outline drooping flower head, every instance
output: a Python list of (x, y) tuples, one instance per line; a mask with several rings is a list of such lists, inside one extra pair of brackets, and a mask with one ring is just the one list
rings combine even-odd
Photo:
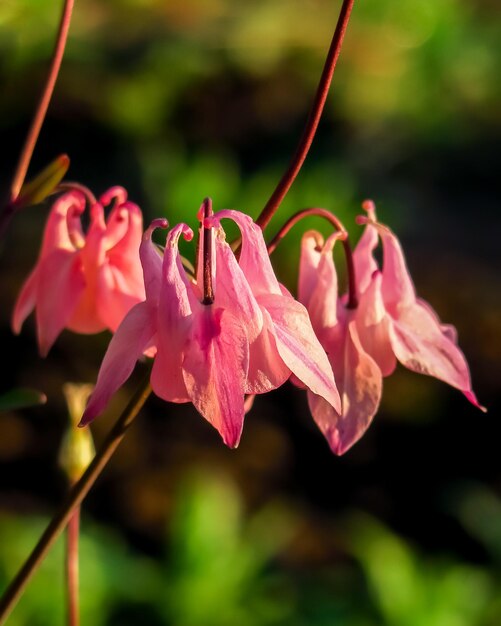
[[(354, 255), (367, 284), (366, 289), (372, 291), (374, 317), (378, 320), (377, 333), (374, 327), (361, 336), (362, 343), (379, 365), (384, 375), (389, 375), (395, 367), (397, 360), (410, 370), (435, 377), (460, 390), (472, 404), (485, 411), (479, 403), (472, 389), (469, 369), (464, 355), (457, 344), (457, 333), (453, 326), (441, 324), (437, 314), (428, 303), (417, 297), (414, 285), (410, 276), (402, 249), (397, 238), (389, 228), (377, 221), (374, 204), (369, 200), (362, 204), (368, 215), (357, 217), (357, 223), (366, 224), (366, 229)], [(383, 243), (383, 263), (380, 271), (372, 254), (379, 240)]]
[[(102, 364), (95, 389), (81, 423), (87, 424), (102, 411), (111, 397), (130, 375), (138, 358), (151, 347), (157, 349), (151, 375), (151, 385), (156, 395), (170, 402), (192, 402), (199, 412), (217, 429), (228, 446), (237, 447), (241, 434), (245, 411), (245, 395), (263, 393), (282, 385), (293, 372), (306, 386), (339, 408), (339, 397), (328, 360), (313, 331), (306, 309), (281, 288), (272, 270), (261, 231), (248, 216), (236, 211), (224, 211), (212, 216), (210, 200), (205, 200), (199, 215), (201, 226), (196, 277), (189, 277), (183, 267), (178, 248), (179, 237), (192, 240), (193, 232), (186, 224), (179, 224), (168, 232), (163, 260), (151, 239), (154, 228), (167, 226), (166, 220), (155, 220), (144, 235), (140, 253), (146, 289), (146, 301), (135, 306), (125, 318), (112, 339)], [(235, 220), (242, 232), (242, 248), (238, 262), (226, 239), (220, 221), (224, 218)]]
[(317, 231), (309, 231), (303, 235), (300, 261), (298, 299), (307, 307), (316, 334), (329, 357), (341, 397), (341, 412), (320, 397), (308, 392), (308, 402), (313, 418), (326, 438), (333, 452), (339, 455), (344, 454), (366, 431), (379, 406), (382, 392), (382, 377), (380, 369), (375, 361), (362, 347), (359, 334), (367, 320), (365, 313), (371, 304), (366, 293), (353, 294), (352, 301), (357, 303), (356, 307), (349, 307), (347, 295), (340, 297), (338, 293), (338, 281), (332, 253), (334, 245), (345, 233), (336, 232), (325, 241)]
[[(382, 391), (382, 378), (394, 372), (397, 360), (411, 370), (433, 376), (461, 390), (474, 405), (483, 410), (472, 391), (469, 370), (464, 355), (458, 347), (455, 329), (448, 325), (442, 325), (433, 309), (416, 295), (399, 242), (389, 228), (377, 222), (373, 203), (369, 201), (363, 204), (368, 216), (360, 216), (356, 221), (367, 225), (352, 255), (347, 242), (343, 241), (347, 254), (350, 283), (356, 291), (339, 297), (337, 275), (332, 256), (332, 249), (336, 240), (343, 238), (337, 232), (325, 242), (319, 233), (311, 231), (303, 236), (300, 265), (298, 298), (307, 306), (315, 332), (328, 355), (340, 391), (342, 407), (341, 413), (317, 396), (308, 393), (309, 406), (314, 418), (336, 454), (343, 454), (362, 436), (370, 424), (378, 408)], [(381, 270), (373, 254), (381, 239), (383, 250), (383, 265)]]
[[(42, 245), (37, 264), (24, 284), (14, 308), (12, 326), (15, 333), (19, 333), (26, 317), (35, 309), (38, 341), (41, 354), (45, 356), (62, 330), (66, 328), (78, 333), (97, 333), (107, 328), (114, 331), (132, 306), (144, 299), (144, 288), (139, 257), (139, 248), (142, 232), (142, 215), (138, 206), (128, 201), (126, 191), (119, 187), (112, 187), (90, 206), (90, 224), (86, 234), (82, 227), (81, 217), (86, 208), (86, 199), (83, 193), (77, 190), (71, 190), (58, 198), (51, 209), (44, 233)], [(105, 207), (112, 205), (107, 221), (105, 217)]]

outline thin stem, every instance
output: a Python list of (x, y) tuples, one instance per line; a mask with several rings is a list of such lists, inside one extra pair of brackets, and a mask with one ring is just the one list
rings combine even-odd
[[(212, 282), (212, 249), (213, 229), (204, 227), (203, 228), (203, 304), (212, 304), (214, 300), (214, 294)], [(203, 219), (207, 218), (212, 216), (212, 202), (210, 198), (206, 198), (203, 203)]]
[(309, 150), (315, 135), (323, 110), (348, 24), (354, 0), (343, 0), (341, 10), (317, 90), (307, 122), (295, 153), (288, 167), (266, 205), (255, 222), (264, 230), (279, 207), (300, 170)]
[(79, 626), (80, 622), (79, 609), (79, 539), (80, 513), (80, 507), (76, 506), (68, 522), (66, 530), (67, 537), (66, 550), (66, 565), (67, 587), (67, 602), (68, 618), (67, 622), (68, 626)]
[(64, 0), (64, 4), (54, 51), (47, 80), (39, 100), (38, 105), (22, 150), (20, 156), (10, 189), (10, 203), (14, 202), (18, 195), (25, 179), (30, 162), (54, 89), (63, 57), (72, 15), (74, 0)]
[(267, 246), (268, 254), (271, 255), (277, 247), (280, 242), (287, 234), (293, 226), (306, 217), (314, 216), (321, 217), (329, 221), (338, 232), (346, 234), (342, 241), (347, 266), (348, 286), (348, 300), (346, 307), (350, 309), (355, 309), (358, 305), (358, 298), (356, 284), (356, 277), (352, 250), (349, 241), (348, 233), (339, 219), (334, 214), (327, 210), (322, 208), (307, 208), (298, 212), (289, 218)]
[(268, 254), (271, 255), (274, 251), (280, 242), (297, 223), (306, 217), (313, 216), (321, 217), (330, 222), (337, 231), (348, 234), (340, 220), (332, 213), (326, 209), (314, 207), (316, 208), (307, 208), (298, 212), (288, 219), (275, 236), (267, 246)]
[(149, 381), (149, 371), (143, 382), (120, 416), (87, 469), (71, 490), (66, 500), (51, 521), (34, 549), (0, 600), (0, 626), (4, 624), (11, 611), (14, 607), (32, 576), (45, 557), (59, 535), (69, 522), (75, 508), (79, 506), (106, 465), (122, 440), (127, 430), (151, 393), (151, 387)]

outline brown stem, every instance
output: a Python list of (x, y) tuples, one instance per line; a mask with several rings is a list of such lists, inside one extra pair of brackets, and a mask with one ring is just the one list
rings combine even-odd
[(275, 236), (267, 246), (268, 254), (272, 254), (280, 242), (292, 228), (296, 224), (303, 219), (310, 216), (322, 217), (331, 223), (336, 230), (346, 235), (342, 241), (347, 266), (348, 284), (348, 299), (347, 308), (353, 309), (358, 306), (358, 298), (356, 284), (356, 277), (352, 251), (347, 232), (340, 220), (334, 214), (327, 210), (322, 208), (307, 208), (298, 212), (288, 219)]
[(79, 609), (79, 538), (80, 512), (80, 507), (76, 506), (68, 522), (66, 531), (67, 535), (66, 552), (67, 598), (67, 602), (68, 618), (67, 622), (68, 626), (79, 626), (80, 622)]
[(122, 440), (127, 430), (151, 393), (151, 387), (149, 381), (150, 374), (149, 371), (143, 382), (120, 416), (87, 469), (71, 490), (66, 500), (51, 521), (34, 549), (0, 600), (0, 626), (4, 624), (11, 611), (14, 607), (32, 576), (45, 557), (59, 535), (68, 523), (76, 507), (80, 505)]
[[(203, 269), (203, 304), (212, 304), (214, 300), (214, 294), (212, 282), (212, 249), (213, 229), (203, 226)], [(203, 219), (212, 216), (212, 202), (210, 198), (206, 198), (203, 203)]]
[(287, 220), (267, 246), (268, 255), (271, 255), (277, 247), (280, 242), (287, 234), (291, 230), (293, 226), (306, 217), (313, 216), (321, 217), (330, 222), (336, 231), (347, 233), (347, 232), (340, 220), (332, 213), (326, 209), (320, 208), (306, 208), (296, 213)]
[(46, 114), (59, 72), (65, 49), (71, 18), (74, 2), (74, 0), (64, 0), (64, 4), (55, 47), (47, 80), (39, 100), (38, 105), (22, 150), (20, 156), (10, 189), (10, 202), (12, 203), (17, 197), (23, 184), (40, 131)]
[(288, 167), (266, 205), (255, 222), (264, 230), (283, 200), (300, 170), (309, 150), (315, 135), (323, 110), (348, 24), (354, 0), (343, 0), (343, 2), (337, 24), (323, 70), (311, 110), (304, 130), (295, 153)]

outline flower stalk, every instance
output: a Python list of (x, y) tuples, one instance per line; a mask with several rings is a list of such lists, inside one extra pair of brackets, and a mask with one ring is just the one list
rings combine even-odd
[[(95, 455), (95, 449), (90, 429), (81, 430), (77, 427), (85, 408), (86, 403), (94, 385), (84, 384), (66, 383), (63, 388), (69, 412), (69, 424), (60, 449), (59, 458), (59, 463), (67, 478), (70, 489), (80, 479)], [(67, 626), (79, 626), (80, 622), (79, 605), (79, 545), (80, 507), (76, 506), (66, 528), (66, 553), (65, 557), (66, 573), (67, 607)]]
[(80, 516), (80, 506), (76, 506), (71, 516), (66, 529), (66, 573), (67, 595), (68, 626), (79, 626), (80, 622), (79, 605), (79, 538)]
[(109, 433), (96, 455), (82, 476), (72, 488), (62, 506), (52, 519), (39, 541), (0, 600), (0, 626), (4, 624), (35, 572), (62, 531), (68, 524), (76, 507), (79, 507), (98, 477), (121, 442), (128, 429), (151, 393), (151, 387), (149, 382), (150, 372), (148, 371), (143, 381)]
[(29, 166), (48, 108), (55, 86), (60, 69), (66, 45), (74, 3), (74, 0), (64, 0), (63, 9), (59, 25), (55, 48), (46, 82), (43, 89), (30, 127), (17, 164), (10, 188), (8, 200), (0, 216), (0, 239), (2, 238), (9, 224), (17, 209), (16, 202), (24, 182)]
[(306, 125), (295, 152), (288, 167), (258, 218), (255, 222), (264, 230), (279, 207), (298, 174), (305, 160), (315, 136), (328, 94), (339, 55), (349, 21), (354, 2), (354, 0), (343, 0), (343, 2), (336, 27), (312, 106)]

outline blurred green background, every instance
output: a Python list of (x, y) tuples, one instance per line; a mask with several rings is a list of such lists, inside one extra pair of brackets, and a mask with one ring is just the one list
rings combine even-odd
[[(382, 406), (366, 436), (342, 458), (334, 457), (309, 416), (304, 393), (290, 385), (258, 399), (247, 418), (240, 449), (230, 452), (190, 405), (174, 406), (151, 399), (84, 504), (81, 558), (82, 624), (105, 625), (480, 626), (501, 624), (501, 427), (498, 420), (501, 338), (499, 163), (501, 131), (501, 11), (496, 0), (366, 0), (356, 3), (325, 114), (306, 164), (269, 230), (270, 237), (291, 213), (308, 205), (334, 209), (356, 239), (360, 231), (353, 221), (364, 198), (374, 198), (380, 218), (401, 237), (418, 293), (434, 306), (444, 321), (455, 323), (472, 371), (475, 391), (490, 413), (482, 416), (457, 392), (438, 382), (400, 369), (386, 382)], [(72, 157), (68, 178), (86, 183), (97, 195), (115, 183), (125, 186), (149, 219), (162, 215), (196, 225), (195, 216), (203, 197), (211, 195), (216, 208), (237, 208), (257, 216), (285, 168), (303, 127), (337, 17), (339, 2), (320, 0), (184, 0), (77, 0), (67, 51), (51, 107), (33, 159), (32, 174), (63, 151)], [(19, 287), (35, 261), (48, 205), (18, 215), (2, 248), (0, 332), (5, 365), (0, 391), (24, 385), (45, 391), (49, 401), (42, 407), (0, 413), (0, 590), (15, 573), (65, 492), (65, 483), (57, 466), (58, 450), (68, 417), (61, 389), (66, 380), (93, 382), (110, 335), (83, 337), (64, 332), (45, 361), (38, 357), (32, 319), (17, 338), (9, 332), (9, 318)], [(0, 6), (0, 186), (7, 188), (46, 70), (61, 4), (44, 0), (3, 0)], [(65, 623), (61, 544), (40, 571), (10, 619), (12, 626), (45, 626)], [(296, 228), (272, 258), (280, 279), (294, 291), (301, 228)], [(141, 366), (93, 429), (98, 445), (142, 375)]]

